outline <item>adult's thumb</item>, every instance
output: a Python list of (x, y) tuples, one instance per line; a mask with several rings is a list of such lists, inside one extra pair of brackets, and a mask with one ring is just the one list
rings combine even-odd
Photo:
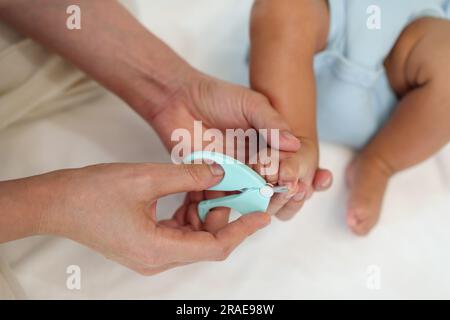
[(224, 171), (220, 165), (215, 163), (210, 165), (204, 164), (182, 164), (178, 165), (172, 164), (159, 165), (152, 180), (155, 185), (154, 187), (157, 191), (158, 195), (162, 196), (181, 192), (200, 191), (205, 190), (219, 183), (223, 179)]
[[(250, 125), (258, 130), (267, 129), (268, 131), (267, 143), (272, 147), (282, 151), (295, 152), (300, 148), (300, 142), (291, 131), (291, 130), (288, 124), (284, 119), (271, 105), (268, 99), (262, 96), (259, 100), (257, 98), (258, 103), (245, 106), (245, 113)], [(279, 130), (279, 140), (275, 142), (270, 130), (277, 129)]]

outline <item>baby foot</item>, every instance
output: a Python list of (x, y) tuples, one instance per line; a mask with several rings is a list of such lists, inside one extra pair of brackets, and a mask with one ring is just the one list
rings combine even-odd
[(390, 171), (383, 161), (359, 155), (350, 163), (347, 169), (346, 175), (349, 192), (347, 215), (347, 223), (351, 230), (357, 235), (363, 236), (368, 234), (378, 221), (384, 194), (390, 175)]

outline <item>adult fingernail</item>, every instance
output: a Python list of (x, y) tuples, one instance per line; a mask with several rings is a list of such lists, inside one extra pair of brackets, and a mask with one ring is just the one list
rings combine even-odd
[(224, 171), (222, 167), (219, 164), (215, 163), (209, 166), (211, 171), (214, 176), (222, 176), (224, 175)]
[(283, 137), (288, 140), (300, 142), (301, 141), (290, 132), (285, 130), (281, 132), (282, 137)]
[(293, 199), (295, 199), (293, 200), (299, 202), (304, 200), (306, 195), (306, 192), (302, 191), (303, 192), (298, 192), (294, 197)]

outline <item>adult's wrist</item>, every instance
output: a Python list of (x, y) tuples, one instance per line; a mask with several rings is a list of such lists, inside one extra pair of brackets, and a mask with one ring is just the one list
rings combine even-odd
[(172, 104), (178, 99), (188, 95), (191, 86), (195, 79), (199, 77), (200, 73), (185, 61), (174, 54), (174, 56), (164, 65), (152, 61), (146, 62), (146, 66), (136, 73), (133, 88), (126, 94), (125, 101), (143, 118), (151, 124), (156, 115)]

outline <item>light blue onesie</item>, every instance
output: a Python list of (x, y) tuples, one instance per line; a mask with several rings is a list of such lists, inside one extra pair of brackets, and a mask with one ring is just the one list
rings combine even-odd
[[(384, 123), (397, 103), (397, 99), (389, 84), (383, 65), (384, 60), (391, 50), (403, 29), (415, 19), (426, 16), (445, 18), (450, 18), (450, 0), (329, 0), (331, 25), (327, 47), (325, 51), (317, 55), (315, 59), (315, 70), (317, 82), (318, 124), (319, 135), (322, 140), (339, 143), (356, 148), (360, 148), (365, 145)], [(377, 16), (380, 12), (379, 29), (374, 29), (378, 25), (367, 24), (367, 20)]]

